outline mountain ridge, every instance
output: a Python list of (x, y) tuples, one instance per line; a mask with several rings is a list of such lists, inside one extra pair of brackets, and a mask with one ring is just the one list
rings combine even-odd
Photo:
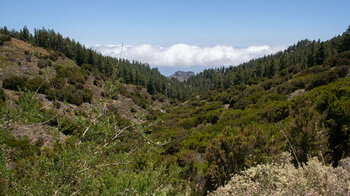
[(173, 74), (168, 77), (169, 78), (171, 79), (174, 78), (180, 81), (180, 82), (184, 82), (185, 81), (190, 77), (194, 75), (195, 75), (193, 71), (179, 71), (181, 70), (177, 71)]

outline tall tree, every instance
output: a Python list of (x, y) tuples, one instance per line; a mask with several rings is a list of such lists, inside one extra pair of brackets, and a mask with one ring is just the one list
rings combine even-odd
[(24, 41), (29, 41), (30, 35), (30, 34), (28, 29), (25, 25), (22, 30), (20, 32), (20, 39)]
[(317, 65), (321, 65), (328, 56), (328, 52), (326, 43), (324, 42), (323, 41), (320, 45), (320, 46), (316, 54), (316, 56), (315, 61)]
[(344, 36), (341, 42), (341, 43), (338, 48), (338, 52), (342, 52), (350, 50), (350, 24), (346, 32), (344, 32), (343, 36)]
[(288, 64), (288, 60), (286, 56), (286, 55), (285, 51), (281, 57), (280, 61), (279, 62), (279, 71), (281, 71), (286, 68), (287, 68)]

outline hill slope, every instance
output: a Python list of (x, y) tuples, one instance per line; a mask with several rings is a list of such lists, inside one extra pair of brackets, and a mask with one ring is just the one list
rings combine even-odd
[[(165, 162), (155, 156), (162, 151), (149, 143), (144, 133), (143, 123), (154, 113), (164, 111), (169, 102), (166, 96), (158, 94), (151, 96), (142, 85), (133, 85), (111, 80), (109, 76), (87, 65), (78, 65), (75, 61), (62, 54), (56, 56), (57, 51), (35, 46), (29, 43), (13, 38), (6, 39), (0, 47), (0, 148), (0, 194), (32, 194), (36, 195), (69, 194), (76, 192), (80, 194), (115, 194), (126, 192), (142, 194), (160, 192), (182, 192), (181, 179), (177, 177), (182, 169), (174, 164)], [(159, 180), (149, 182), (149, 176)], [(109, 188), (103, 188), (105, 184), (114, 184)]]

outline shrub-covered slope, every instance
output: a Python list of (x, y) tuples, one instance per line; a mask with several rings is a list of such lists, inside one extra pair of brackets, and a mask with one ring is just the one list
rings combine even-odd
[[(28, 195), (105, 194), (109, 195), (124, 194), (153, 194), (157, 193), (180, 194), (185, 190), (185, 183), (180, 176), (181, 168), (175, 164), (167, 162), (158, 157), (162, 149), (150, 144), (143, 132), (147, 116), (153, 113), (160, 112), (169, 102), (165, 96), (158, 94), (150, 95), (142, 85), (127, 84), (113, 80), (90, 65), (84, 64), (80, 66), (73, 60), (62, 54), (56, 56), (57, 51), (43, 48), (14, 38), (5, 40), (0, 47), (0, 159), (0, 195)], [(150, 182), (149, 178), (157, 179)]]
[[(294, 157), (294, 163), (307, 161), (308, 156), (317, 156), (336, 166), (341, 158), (349, 157), (350, 101), (350, 80), (349, 76), (350, 60), (350, 51), (338, 52), (325, 59), (322, 64), (304, 67), (291, 64), (286, 68), (277, 72), (272, 77), (254, 78), (262, 81), (248, 84), (244, 83), (235, 85), (229, 88), (209, 91), (190, 98), (159, 116), (160, 120), (152, 127), (151, 136), (160, 140), (166, 141), (165, 147), (167, 155), (178, 162), (180, 166), (187, 167), (186, 175), (192, 179), (193, 187), (197, 187), (199, 192), (203, 190), (212, 190), (228, 181), (232, 174), (260, 163), (269, 162), (272, 156), (285, 151), (291, 151)], [(340, 39), (344, 39), (350, 35), (346, 34)]]

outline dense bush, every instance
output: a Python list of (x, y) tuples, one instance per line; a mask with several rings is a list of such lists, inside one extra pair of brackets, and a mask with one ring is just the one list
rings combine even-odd
[(51, 81), (51, 83), (55, 89), (62, 89), (64, 87), (65, 83), (65, 79), (60, 77), (54, 77)]
[(60, 119), (58, 130), (65, 134), (66, 135), (76, 135), (80, 134), (81, 128), (76, 122), (68, 118), (64, 117)]
[(26, 78), (14, 75), (13, 75), (9, 77), (4, 79), (3, 82), (3, 88), (13, 90), (17, 90), (15, 91), (22, 89), (22, 90), (25, 88), (25, 84), (27, 80)]
[[(225, 130), (218, 138), (213, 140), (207, 148), (204, 157), (209, 163), (209, 167), (206, 176), (208, 189), (212, 189), (219, 185), (223, 185), (230, 177), (232, 173), (236, 173), (245, 168), (253, 166), (256, 162), (265, 162), (268, 158), (266, 154), (272, 155), (278, 152), (279, 146), (275, 144), (272, 138), (278, 134), (277, 130), (265, 131), (263, 133), (262, 128), (256, 125), (251, 126), (243, 129), (237, 129), (233, 128), (229, 130)], [(263, 127), (267, 130), (272, 128), (267, 127)]]
[(188, 118), (181, 121), (183, 122), (180, 122), (180, 125), (185, 129), (189, 129), (195, 127), (197, 125), (196, 120), (195, 118)]
[(37, 91), (40, 93), (44, 93), (46, 94), (49, 89), (50, 88), (48, 83), (45, 80), (38, 76), (30, 79), (23, 77), (14, 75), (4, 79), (3, 84), (3, 88), (19, 91), (17, 90), (28, 90), (36, 92)]
[(38, 62), (38, 66), (40, 69), (51, 66), (52, 65), (52, 61), (48, 60), (46, 60), (40, 59)]
[(4, 42), (12, 40), (11, 39), (11, 37), (9, 36), (0, 34), (0, 46), (3, 45)]
[(54, 100), (56, 99), (62, 101), (66, 101), (69, 103), (77, 105), (81, 105), (84, 102), (91, 102), (93, 94), (94, 93), (90, 90), (85, 88), (81, 89), (78, 89), (71, 85), (69, 85), (65, 88), (61, 89), (49, 89), (47, 92), (47, 96), (49, 100)]
[(50, 87), (48, 83), (46, 81), (39, 77), (35, 77), (31, 79), (29, 79), (25, 82), (25, 86), (27, 89), (28, 90), (35, 91), (33, 92), (38, 91), (40, 93), (47, 93), (47, 91)]
[(56, 73), (57, 73), (56, 77), (59, 78), (67, 78), (68, 82), (73, 85), (79, 82), (80, 83), (85, 84), (87, 75), (83, 72), (82, 71), (79, 67), (68, 67), (56, 66)]

